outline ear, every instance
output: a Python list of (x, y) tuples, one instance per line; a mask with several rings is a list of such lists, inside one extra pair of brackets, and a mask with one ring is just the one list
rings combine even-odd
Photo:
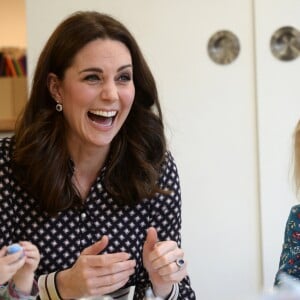
[(47, 86), (50, 93), (52, 97), (57, 103), (61, 103), (62, 105), (62, 100), (63, 100), (60, 89), (60, 81), (57, 76), (57, 75), (53, 73), (49, 73), (47, 79)]

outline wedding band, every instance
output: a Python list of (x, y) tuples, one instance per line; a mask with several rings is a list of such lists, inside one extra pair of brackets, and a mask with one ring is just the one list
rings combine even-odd
[(185, 262), (181, 257), (179, 260), (178, 258), (175, 262), (179, 269), (179, 270), (182, 269), (185, 263)]

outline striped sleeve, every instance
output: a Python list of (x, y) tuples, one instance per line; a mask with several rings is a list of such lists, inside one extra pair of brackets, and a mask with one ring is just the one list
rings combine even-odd
[(41, 275), (38, 280), (39, 295), (41, 300), (61, 300), (57, 290), (55, 279), (57, 272), (55, 272), (45, 275)]

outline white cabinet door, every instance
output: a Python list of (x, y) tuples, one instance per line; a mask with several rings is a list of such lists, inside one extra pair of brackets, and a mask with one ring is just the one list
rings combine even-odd
[[(183, 200), (183, 244), (190, 262), (189, 267), (191, 278), (199, 299), (216, 300), (216, 299), (239, 300), (258, 291), (260, 287), (260, 273), (258, 195), (255, 100), (254, 57), (252, 6), (251, 1), (231, 0), (208, 1), (168, 1), (169, 13), (165, 11), (158, 12), (163, 27), (170, 32), (171, 37), (161, 42), (155, 58), (155, 72), (159, 75), (162, 98), (169, 123), (172, 149), (177, 160), (181, 176)], [(209, 59), (206, 49), (208, 41), (213, 33), (224, 29), (229, 30), (236, 34), (240, 41), (241, 51), (237, 59), (232, 64), (224, 66), (215, 64)]]
[(268, 289), (272, 287), (278, 266), (285, 225), (291, 206), (297, 202), (293, 188), (292, 151), (293, 153), (292, 136), (300, 115), (300, 95), (299, 88), (300, 58), (292, 61), (282, 61), (275, 58), (270, 49), (270, 39), (274, 32), (285, 26), (292, 26), (300, 30), (300, 2), (296, 0), (281, 1), (277, 0), (255, 0), (256, 32), (257, 84), (259, 145), (260, 167), (260, 194), (261, 202), (263, 266), (264, 274), (264, 286)]

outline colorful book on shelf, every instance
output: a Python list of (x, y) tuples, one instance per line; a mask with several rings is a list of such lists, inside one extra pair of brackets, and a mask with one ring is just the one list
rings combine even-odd
[(17, 77), (17, 75), (18, 77), (17, 72), (13, 63), (12, 57), (6, 54), (5, 57), (6, 62), (9, 72), (10, 73), (12, 77)]
[(10, 71), (10, 69), (7, 64), (5, 59), (5, 77), (12, 77), (12, 75)]
[(3, 52), (0, 52), (0, 77), (5, 76), (5, 60)]
[(3, 47), (1, 48), (0, 49), (0, 76), (3, 77), (23, 77), (27, 75), (26, 53), (24, 49), (12, 47)]
[(21, 69), (22, 69), (23, 76), (26, 76), (27, 74), (27, 70), (26, 59), (26, 55), (21, 55), (23, 56), (19, 57), (18, 61)]
[(24, 75), (18, 60), (16, 58), (12, 58), (12, 61), (18, 77), (24, 76)]

